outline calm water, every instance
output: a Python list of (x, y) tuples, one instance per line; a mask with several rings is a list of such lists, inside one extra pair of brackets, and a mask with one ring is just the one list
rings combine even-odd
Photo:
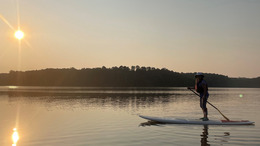
[[(12, 140), (13, 128), (16, 128), (19, 135), (17, 146), (55, 146), (59, 145), (64, 146), (82, 146), (117, 145), (121, 146), (144, 145), (154, 146), (163, 145), (260, 145), (260, 89), (246, 88), (247, 89), (229, 88), (210, 88), (210, 96), (209, 101), (216, 106), (229, 118), (233, 120), (245, 120), (256, 121), (255, 125), (247, 126), (218, 126), (188, 125), (154, 124), (138, 117), (138, 114), (153, 116), (170, 116), (186, 118), (199, 118), (203, 116), (199, 107), (199, 100), (193, 93), (183, 88), (67, 88), (57, 87), (53, 88), (35, 87), (0, 87), (0, 146), (11, 146), (13, 142)], [(219, 113), (213, 108), (208, 105), (209, 115), (209, 119), (223, 119)]]

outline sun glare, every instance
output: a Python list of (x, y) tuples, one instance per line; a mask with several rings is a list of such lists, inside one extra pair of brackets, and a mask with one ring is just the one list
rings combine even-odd
[(19, 30), (15, 32), (15, 37), (20, 40), (24, 37), (24, 33), (20, 30)]
[(17, 141), (19, 140), (19, 136), (16, 128), (14, 128), (13, 131), (14, 131), (12, 135), (12, 138), (13, 142), (12, 146), (16, 146)]
[(8, 86), (9, 89), (17, 89), (19, 87), (15, 86)]

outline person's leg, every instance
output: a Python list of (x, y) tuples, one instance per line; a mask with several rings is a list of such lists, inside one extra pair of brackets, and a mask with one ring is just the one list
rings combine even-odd
[(203, 100), (202, 103), (202, 108), (204, 116), (204, 119), (202, 120), (208, 120), (208, 111), (206, 106), (208, 97), (204, 98), (206, 99), (201, 99)]
[(207, 118), (208, 114), (207, 108), (203, 108), (204, 119), (205, 118)]
[(201, 96), (200, 99), (200, 106), (202, 110), (203, 114), (203, 118), (200, 119), (204, 119), (205, 117), (205, 116), (204, 112), (205, 114), (204, 109), (203, 100)]

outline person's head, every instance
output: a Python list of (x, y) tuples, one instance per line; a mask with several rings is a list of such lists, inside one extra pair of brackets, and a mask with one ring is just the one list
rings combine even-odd
[(199, 72), (197, 72), (195, 76), (196, 79), (202, 80), (204, 77), (203, 73)]

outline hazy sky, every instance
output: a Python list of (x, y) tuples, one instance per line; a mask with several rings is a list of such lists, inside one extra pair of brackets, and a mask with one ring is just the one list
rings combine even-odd
[[(18, 40), (14, 38), (14, 32), (4, 21), (0, 20), (0, 73), (7, 72), (18, 69), (20, 64), (21, 70), (31, 70), (49, 68), (64, 68), (73, 67), (78, 68), (99, 67), (104, 66), (108, 67), (124, 65), (129, 66), (135, 65), (156, 67), (160, 68), (164, 67), (179, 72), (203, 72), (223, 74), (232, 77), (260, 77), (260, 0), (19, 0), (20, 29), (25, 32), (25, 40), (32, 46), (30, 47), (22, 39), (21, 52), (19, 53)], [(0, 14), (14, 27), (18, 29), (16, 0), (0, 0)]]

